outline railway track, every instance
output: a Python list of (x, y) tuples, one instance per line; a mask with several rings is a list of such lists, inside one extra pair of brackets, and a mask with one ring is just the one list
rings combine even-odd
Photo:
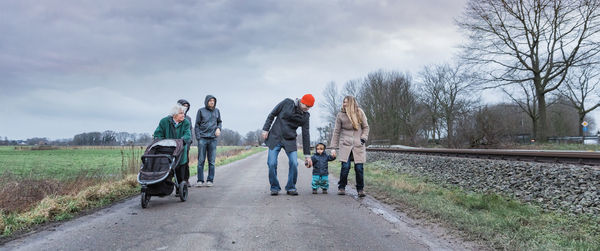
[(600, 152), (562, 151), (545, 151), (541, 150), (537, 151), (529, 150), (510, 150), (488, 149), (451, 149), (429, 148), (406, 148), (380, 147), (368, 147), (367, 152), (387, 152), (400, 153), (458, 157), (485, 159), (492, 159), (511, 160), (536, 162), (553, 163), (574, 164), (581, 165), (600, 166)]

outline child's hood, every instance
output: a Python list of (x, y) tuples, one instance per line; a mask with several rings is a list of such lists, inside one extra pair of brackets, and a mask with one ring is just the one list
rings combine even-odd
[(323, 143), (317, 143), (315, 146), (315, 153), (318, 154), (318, 152), (316, 150), (319, 145), (322, 145), (323, 147), (323, 151), (324, 149), (323, 154), (327, 153), (325, 151), (326, 149), (326, 145)]

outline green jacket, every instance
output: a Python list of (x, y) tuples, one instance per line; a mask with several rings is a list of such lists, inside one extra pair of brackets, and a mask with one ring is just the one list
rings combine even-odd
[(188, 161), (187, 151), (191, 142), (191, 137), (190, 122), (184, 119), (183, 121), (176, 125), (171, 115), (161, 119), (158, 126), (154, 132), (153, 137), (156, 139), (183, 139), (185, 143), (185, 148), (182, 152), (179, 164), (184, 164)]

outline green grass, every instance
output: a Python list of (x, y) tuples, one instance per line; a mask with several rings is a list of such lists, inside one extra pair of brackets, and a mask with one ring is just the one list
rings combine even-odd
[[(365, 164), (365, 190), (379, 199), (391, 204), (395, 204), (414, 217), (428, 219), (442, 224), (461, 232), (470, 238), (484, 242), (488, 245), (498, 249), (519, 250), (600, 250), (600, 218), (584, 215), (575, 216), (554, 212), (545, 212), (538, 207), (523, 203), (495, 194), (484, 194), (465, 191), (461, 189), (438, 185), (419, 177), (410, 176), (385, 169), (380, 162)], [(336, 165), (330, 165), (330, 173), (338, 175), (340, 167)], [(352, 169), (348, 179), (354, 184), (354, 175)]]
[(77, 177), (82, 173), (86, 173), (90, 176), (97, 177), (102, 177), (111, 176), (120, 172), (123, 162), (127, 162), (133, 157), (138, 160), (146, 147), (77, 147), (63, 148), (56, 150), (17, 150), (13, 147), (0, 147), (0, 175), (6, 175), (9, 173), (22, 178), (46, 179), (50, 178), (55, 179), (67, 179)]
[[(64, 180), (77, 177), (84, 172), (87, 176), (98, 177), (113, 177), (120, 173), (123, 165), (127, 166), (133, 157), (136, 161), (135, 166), (139, 166), (139, 160), (146, 147), (75, 147), (63, 148), (56, 150), (15, 150), (15, 147), (6, 147), (4, 146), (0, 148), (0, 175), (7, 176), (9, 173), (20, 178), (47, 179), (53, 179)], [(233, 152), (241, 151), (246, 148), (242, 146), (217, 146), (217, 166), (225, 164), (246, 157), (251, 154), (264, 150), (265, 148), (254, 147), (247, 151), (243, 151), (242, 157), (236, 155), (236, 158), (224, 158), (225, 155), (229, 155)], [(197, 158), (197, 147), (193, 146), (190, 150), (191, 171), (196, 172)]]

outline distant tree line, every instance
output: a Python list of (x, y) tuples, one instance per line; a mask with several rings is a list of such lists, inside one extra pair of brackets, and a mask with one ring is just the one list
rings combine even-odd
[(149, 144), (152, 140), (151, 134), (145, 133), (138, 133), (118, 132), (107, 130), (103, 132), (89, 132), (78, 134), (73, 137), (72, 144), (75, 145), (104, 145), (108, 146), (129, 145), (145, 145)]
[(64, 139), (50, 140), (46, 137), (35, 137), (24, 140), (11, 140), (5, 137), (0, 141), (0, 145), (52, 145), (61, 146), (78, 145), (101, 146), (135, 145), (148, 145), (152, 140), (151, 135), (146, 133), (139, 133), (117, 132), (109, 130), (102, 132), (86, 132), (75, 135), (72, 139)]
[(248, 132), (243, 136), (237, 132), (229, 129), (223, 129), (221, 135), (218, 139), (218, 145), (237, 145), (256, 146), (260, 146), (265, 142), (262, 138), (262, 130), (260, 129)]
[[(45, 137), (36, 137), (23, 140), (12, 140), (7, 137), (0, 137), (0, 145), (54, 145), (61, 146), (78, 145), (101, 146), (137, 145), (148, 145), (153, 139), (150, 133), (139, 133), (117, 132), (111, 130), (107, 130), (103, 132), (86, 132), (75, 135), (72, 139), (66, 139), (50, 140)], [(223, 128), (221, 135), (218, 139), (218, 145), (240, 145), (259, 146), (265, 142), (261, 137), (261, 130), (250, 131), (244, 136), (234, 130)], [(193, 145), (196, 145), (196, 140), (194, 139)]]
[[(426, 66), (415, 81), (410, 75), (392, 71), (378, 71), (370, 73), (363, 79), (348, 81), (340, 91), (333, 81), (326, 86), (323, 94), (326, 98), (320, 105), (324, 108), (323, 117), (326, 121), (325, 125), (317, 128), (319, 141), (330, 142), (336, 115), (340, 110), (343, 98), (349, 94), (356, 97), (368, 120), (370, 127), (370, 143), (384, 140), (392, 144), (419, 146), (438, 144), (448, 147), (497, 147), (502, 145), (528, 142), (534, 138), (534, 120), (523, 106), (516, 102), (505, 102), (497, 104), (483, 104), (480, 99), (480, 94), (474, 83), (476, 77), (460, 68), (447, 65)], [(578, 134), (580, 121), (577, 108), (565, 96), (556, 95), (549, 99), (548, 111), (547, 134), (553, 136), (572, 136)]]

